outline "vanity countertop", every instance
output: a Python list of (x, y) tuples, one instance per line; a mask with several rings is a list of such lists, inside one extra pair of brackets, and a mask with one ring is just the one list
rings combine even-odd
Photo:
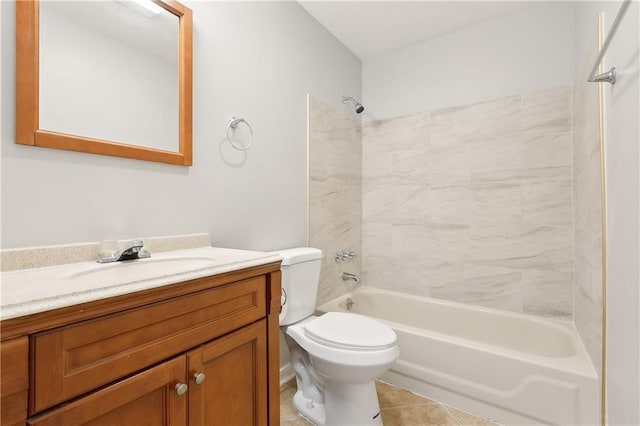
[(0, 320), (13, 318), (149, 289), (280, 261), (281, 257), (275, 253), (208, 247), (196, 248), (152, 254), (151, 258), (104, 264), (90, 261), (28, 269), (2, 272), (0, 287)]

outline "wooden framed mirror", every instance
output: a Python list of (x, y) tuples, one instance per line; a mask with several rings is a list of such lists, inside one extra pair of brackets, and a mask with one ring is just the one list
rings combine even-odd
[(99, 2), (16, 0), (16, 143), (21, 144), (188, 166), (192, 165), (192, 11), (174, 0), (119, 0)]

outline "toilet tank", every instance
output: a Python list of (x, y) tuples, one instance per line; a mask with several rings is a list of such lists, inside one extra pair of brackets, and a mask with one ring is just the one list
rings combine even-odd
[(299, 321), (312, 315), (316, 307), (316, 299), (322, 259), (322, 251), (314, 248), (303, 247), (276, 251), (284, 258), (281, 265), (282, 279), (282, 309), (279, 319), (280, 325), (288, 325)]

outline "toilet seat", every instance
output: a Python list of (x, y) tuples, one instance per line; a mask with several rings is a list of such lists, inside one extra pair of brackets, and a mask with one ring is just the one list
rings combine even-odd
[(351, 313), (329, 312), (304, 324), (304, 333), (307, 338), (317, 343), (328, 347), (352, 351), (378, 351), (394, 347), (397, 339), (393, 329), (369, 317)]
[[(358, 319), (340, 319), (339, 324), (336, 318), (329, 317), (329, 330), (335, 330), (334, 326), (340, 327), (366, 335), (374, 335), (373, 341), (361, 337), (355, 343), (337, 338), (334, 332), (329, 339), (322, 339), (325, 320), (317, 323), (315, 327), (311, 324), (330, 314), (328, 313), (318, 317), (312, 316), (297, 323), (283, 328), (283, 332), (307, 353), (316, 372), (323, 377), (330, 376), (332, 381), (344, 383), (364, 383), (381, 374), (388, 369), (391, 363), (398, 359), (399, 351), (393, 329), (371, 318), (364, 318), (373, 322), (359, 322), (366, 327), (356, 327)], [(347, 316), (357, 318), (362, 316), (348, 312)], [(382, 335), (380, 341), (374, 339)], [(369, 346), (362, 346), (369, 341)], [(347, 336), (346, 332), (342, 337)], [(349, 323), (349, 327), (344, 326)]]

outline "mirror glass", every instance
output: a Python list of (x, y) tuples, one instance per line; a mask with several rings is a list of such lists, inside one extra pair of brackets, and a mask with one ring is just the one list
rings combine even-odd
[(103, 0), (95, 1), (19, 0), (16, 4), (16, 144), (82, 152), (187, 166), (192, 166), (192, 10), (175, 0)]
[(174, 152), (180, 151), (179, 110), (180, 103), (179, 58), (179, 17), (149, 0), (110, 1), (40, 1), (39, 17), (39, 128), (54, 132)]

